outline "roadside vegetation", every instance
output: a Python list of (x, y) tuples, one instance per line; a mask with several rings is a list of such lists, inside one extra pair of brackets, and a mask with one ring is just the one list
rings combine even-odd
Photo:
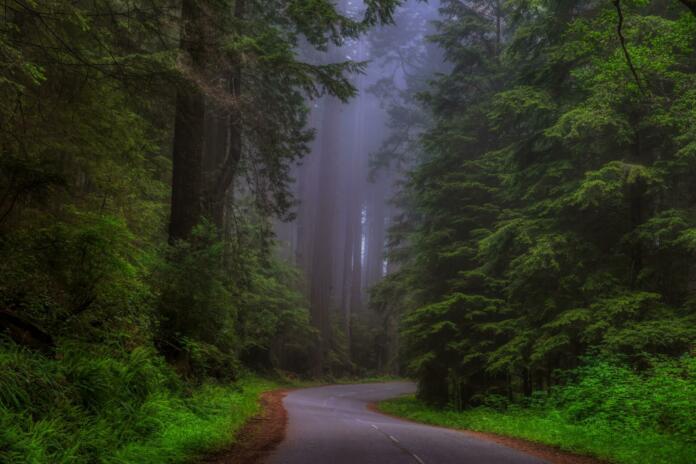
[[(258, 411), (258, 394), (277, 385), (257, 376), (288, 372), (296, 379), (311, 376), (319, 339), (299, 270), (279, 258), (273, 223), (293, 216), (292, 168), (308, 151), (314, 132), (306, 126), (310, 101), (324, 94), (347, 100), (356, 93), (349, 77), (363, 67), (353, 61), (312, 63), (303, 61), (299, 49), (318, 54), (349, 39), (357, 39), (377, 23), (388, 22), (397, 1), (379, 0), (349, 17), (332, 2), (258, 2), (244, 1), (119, 1), (9, 0), (0, 11), (0, 351), (0, 462), (14, 464), (179, 463), (229, 443), (245, 420)], [(345, 374), (353, 369), (345, 349), (326, 345), (326, 354)]]
[(562, 387), (555, 387), (547, 392), (538, 392), (531, 398), (512, 401), (505, 397), (489, 396), (481, 399), (481, 406), (465, 410), (434, 408), (412, 396), (381, 402), (378, 407), (383, 412), (434, 425), (496, 434), (524, 439), (553, 446), (569, 452), (593, 456), (612, 462), (624, 464), (692, 464), (696, 454), (696, 357), (689, 356), (678, 360), (653, 362), (649, 369), (641, 373), (615, 362), (593, 360), (570, 374), (569, 383)]
[(383, 161), (409, 165), (398, 199), (406, 211), (391, 228), (391, 257), (399, 267), (373, 290), (371, 303), (385, 313), (400, 314), (402, 366), (419, 380), (417, 398), (384, 404), (385, 410), (424, 421), (527, 438), (624, 463), (696, 463), (696, 374), (693, 355), (696, 342), (696, 104), (696, 11), (677, 1), (508, 1), (442, 0), (437, 28), (431, 39), (440, 46), (451, 66), (413, 100), (394, 103), (394, 124), (402, 122), (416, 101), (430, 118), (420, 126), (418, 142)]
[[(235, 429), (256, 411), (258, 394), (275, 383), (254, 377), (284, 372), (296, 378), (326, 379), (395, 372), (417, 376), (420, 401), (462, 412), (436, 412), (411, 399), (390, 404), (474, 427), (527, 435), (626, 462), (686, 462), (696, 441), (693, 355), (696, 336), (696, 14), (693, 0), (442, 0), (428, 10), (417, 0), (6, 0), (0, 12), (0, 459), (3, 463), (178, 463), (231, 440)], [(384, 132), (357, 107), (349, 112), (341, 105), (355, 96), (372, 54), (381, 60), (381, 78), (365, 86), (386, 110)], [(366, 136), (373, 129), (384, 134), (383, 146), (368, 164)], [(359, 195), (368, 167), (380, 186)], [(375, 31), (398, 17), (405, 29)], [(283, 246), (276, 231), (295, 219)], [(299, 163), (310, 152), (317, 163)]]
[(242, 378), (233, 384), (210, 381), (195, 385), (185, 382), (152, 350), (137, 348), (129, 352), (110, 353), (98, 346), (72, 345), (59, 352), (59, 360), (49, 360), (44, 357), (16, 347), (3, 346), (0, 356), (0, 462), (9, 463), (152, 463), (173, 463), (184, 462), (233, 443), (235, 433), (248, 419), (259, 411), (259, 395), (263, 392), (278, 387), (279, 383), (251, 376)]

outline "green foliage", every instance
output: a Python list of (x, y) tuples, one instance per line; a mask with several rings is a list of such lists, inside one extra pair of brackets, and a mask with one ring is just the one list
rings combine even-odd
[[(388, 22), (396, 0), (369, 1), (362, 17), (347, 17), (329, 1), (247, 2), (244, 16), (234, 16), (240, 2), (193, 2), (213, 24), (205, 69), (190, 69), (180, 55), (181, 2), (72, 2), (41, 0), (7, 3), (0, 11), (0, 232), (0, 444), (1, 462), (182, 462), (202, 450), (228, 443), (230, 434), (256, 410), (256, 394), (270, 384), (241, 380), (236, 387), (213, 384), (217, 381), (239, 379), (248, 369), (308, 372), (314, 333), (296, 272), (274, 258), (269, 216), (287, 214), (293, 202), (288, 193), (290, 164), (306, 153), (312, 133), (305, 128), (309, 98), (329, 93), (346, 100), (355, 93), (346, 75), (363, 70), (362, 63), (314, 63), (300, 59), (300, 44), (319, 49), (363, 33), (377, 22)], [(170, 209), (171, 143), (177, 90), (193, 83), (205, 93), (207, 107), (239, 123), (245, 147), (234, 184), (246, 194), (226, 204), (232, 226), (224, 232), (201, 223), (190, 241), (167, 244), (165, 231)], [(241, 80), (244, 96), (229, 98), (229, 81)], [(4, 343), (5, 335), (24, 347)], [(170, 365), (153, 352), (157, 348)]]
[(194, 230), (190, 241), (181, 241), (170, 247), (158, 280), (162, 295), (159, 303), (160, 333), (159, 337), (163, 343), (169, 343), (175, 346), (180, 342), (195, 352), (194, 357), (199, 357), (207, 350), (202, 344), (209, 346), (216, 346), (229, 351), (237, 342), (233, 325), (236, 318), (235, 309), (223, 265), (224, 244), (219, 241), (214, 227), (203, 225)]
[(636, 369), (646, 369), (654, 355), (677, 357), (689, 352), (696, 339), (693, 284), (694, 172), (689, 162), (695, 121), (691, 109), (694, 97), (696, 18), (660, 2), (621, 2), (625, 19), (621, 30), (638, 76), (633, 76), (617, 33), (617, 13), (614, 5), (587, 1), (553, 2), (506, 1), (497, 9), (490, 1), (442, 1), (442, 19), (433, 40), (443, 48), (452, 70), (436, 79), (421, 100), (435, 121), (421, 136), (422, 153), (417, 153), (402, 194), (407, 213), (393, 231), (399, 238), (392, 255), (401, 260), (399, 271), (375, 292), (375, 305), (388, 307), (386, 296), (399, 289), (398, 303), (405, 306), (403, 330), (406, 360), (419, 379), (419, 399), (460, 407), (480, 405), (486, 397), (508, 398), (551, 389), (588, 354), (619, 356)]
[(149, 349), (137, 348), (129, 352), (119, 347), (108, 349), (101, 345), (72, 343), (60, 347), (57, 360), (50, 360), (17, 347), (11, 343), (4, 343), (0, 349), (0, 457), (3, 462), (60, 463), (126, 463), (139, 462), (156, 463), (185, 462), (206, 452), (229, 444), (235, 430), (259, 410), (257, 400), (260, 392), (275, 387), (272, 383), (251, 378), (243, 380), (233, 387), (207, 384), (191, 391), (164, 361)]
[(655, 361), (646, 372), (640, 374), (624, 365), (611, 362), (595, 360), (574, 371), (571, 382), (564, 386), (554, 388), (549, 394), (536, 396), (528, 406), (524, 407), (507, 402), (504, 397), (487, 397), (484, 406), (464, 411), (434, 409), (417, 399), (408, 397), (380, 403), (379, 408), (386, 412), (429, 424), (493, 433), (521, 438), (555, 446), (571, 452), (592, 455), (618, 463), (643, 463), (686, 464), (692, 462), (696, 451), (695, 407), (696, 389), (696, 375), (693, 355), (676, 360)]

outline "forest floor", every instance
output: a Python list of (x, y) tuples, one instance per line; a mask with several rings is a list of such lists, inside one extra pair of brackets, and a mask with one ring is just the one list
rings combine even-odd
[(410, 396), (381, 402), (374, 407), (380, 412), (416, 422), (456, 429), (538, 456), (554, 464), (588, 464), (601, 463), (634, 464), (694, 464), (696, 455), (696, 446), (668, 435), (662, 435), (646, 430), (623, 430), (602, 422), (571, 423), (565, 419), (560, 411), (524, 409), (512, 409), (504, 412), (486, 408), (478, 408), (462, 412), (434, 409)]

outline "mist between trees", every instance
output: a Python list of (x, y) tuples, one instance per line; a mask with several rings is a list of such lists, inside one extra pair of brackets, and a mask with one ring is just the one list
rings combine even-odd
[[(103, 0), (86, 2), (7, 0), (0, 13), (0, 424), (13, 432), (0, 436), (0, 458), (22, 459), (34, 449), (40, 462), (60, 462), (74, 452), (84, 463), (162, 431), (149, 422), (130, 435), (129, 423), (146, 417), (158, 393), (170, 401), (161, 411), (187, 411), (186, 395), (257, 372), (328, 378), (374, 374), (405, 374), (417, 377), (421, 400), (458, 409), (485, 404), (528, 404), (532, 398), (587, 381), (587, 373), (628, 372), (693, 388), (693, 348), (696, 337), (695, 287), (696, 5), (693, 1), (487, 0), (400, 1), (396, 0)], [(101, 426), (100, 441), (72, 450), (51, 445), (54, 436), (68, 437), (87, 422)], [(666, 431), (693, 440), (693, 428), (679, 429), (661, 404), (652, 409)], [(108, 385), (123, 387), (131, 414), (114, 405)], [(52, 402), (38, 401), (49, 389), (60, 398)], [(34, 424), (57, 424), (43, 436)]]

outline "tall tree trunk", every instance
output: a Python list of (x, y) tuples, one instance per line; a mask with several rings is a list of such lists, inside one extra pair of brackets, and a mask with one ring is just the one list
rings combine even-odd
[[(362, 268), (362, 247), (363, 235), (362, 226), (364, 198), (363, 188), (367, 175), (365, 171), (367, 157), (364, 139), (364, 120), (363, 79), (360, 75), (356, 84), (360, 94), (352, 108), (351, 125), (344, 130), (351, 132), (351, 141), (349, 154), (344, 171), (347, 185), (345, 199), (347, 206), (345, 227), (346, 239), (344, 249), (344, 277), (342, 285), (342, 291), (344, 296), (342, 307), (344, 315), (349, 353), (351, 340), (351, 321), (353, 313), (362, 308), (361, 288)], [(359, 45), (358, 59), (362, 59), (362, 45)]]
[(317, 134), (311, 146), (311, 154), (298, 168), (298, 196), (301, 201), (297, 217), (297, 241), (295, 253), (296, 263), (304, 272), (306, 286), (305, 291), (307, 298), (311, 299), (311, 282), (315, 240), (315, 227), (319, 200), (322, 196), (319, 192), (319, 170), (321, 162), (321, 148), (324, 134), (320, 122), (324, 119), (326, 101), (322, 101), (312, 109), (310, 116), (310, 127), (316, 130)]
[[(203, 91), (194, 83), (188, 82), (181, 85), (177, 92), (173, 150), (173, 169), (171, 211), (169, 230), (170, 242), (188, 238), (192, 230), (200, 222), (201, 210), (202, 170), (204, 139), (205, 105)], [(192, 73), (198, 73), (203, 70), (205, 61), (205, 39), (204, 16), (196, 0), (183, 0), (181, 13), (182, 29), (180, 50)]]
[(341, 102), (333, 97), (329, 97), (327, 102), (322, 125), (323, 132), (321, 148), (318, 189), (319, 193), (317, 213), (315, 219), (310, 299), (312, 324), (320, 331), (320, 342), (315, 353), (315, 374), (323, 374), (324, 362), (324, 355), (330, 346), (331, 338), (330, 312), (331, 308), (333, 276), (332, 271), (333, 266), (335, 209), (336, 203), (336, 186), (338, 147), (340, 148)]
[[(222, 126), (218, 132), (218, 136), (222, 138), (222, 143), (218, 144), (218, 152), (210, 154), (214, 162), (213, 169), (207, 179), (208, 185), (204, 192), (204, 209), (203, 213), (216, 227), (219, 233), (224, 233), (225, 216), (228, 194), (233, 187), (233, 182), (237, 174), (239, 164), (242, 154), (242, 142), (241, 111), (237, 106), (232, 108), (221, 108), (219, 112), (219, 122)], [(228, 73), (227, 80), (228, 84), (227, 89), (235, 101), (239, 101), (242, 90), (242, 82), (241, 64), (238, 62), (233, 64), (233, 69)], [(239, 20), (244, 18), (246, 4), (245, 0), (235, 1), (234, 17)]]

